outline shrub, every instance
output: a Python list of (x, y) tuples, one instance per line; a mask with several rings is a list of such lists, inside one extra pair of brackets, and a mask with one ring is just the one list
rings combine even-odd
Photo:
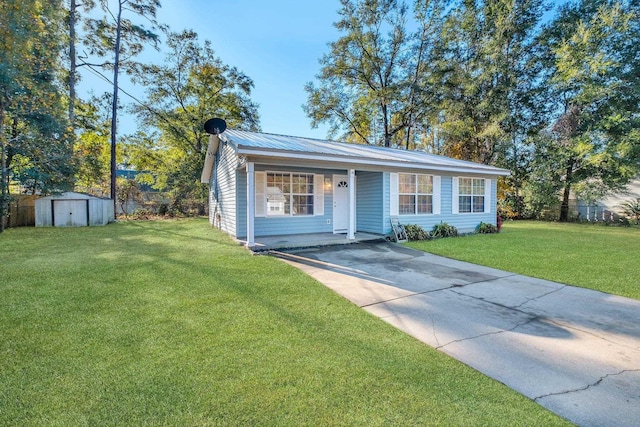
[(434, 238), (450, 237), (454, 237), (458, 236), (458, 232), (456, 227), (443, 222), (439, 224), (435, 224), (431, 232), (431, 237)]
[(158, 208), (158, 215), (164, 216), (167, 215), (169, 211), (169, 207), (167, 203), (161, 203)]
[(153, 211), (149, 209), (141, 208), (134, 210), (134, 212), (130, 216), (131, 219), (136, 220), (148, 220), (154, 217), (155, 217), (155, 215)]
[(409, 224), (405, 226), (405, 230), (407, 235), (408, 240), (412, 241), (421, 240), (428, 240), (430, 237), (429, 233), (420, 226), (415, 224)]
[(497, 233), (499, 232), (498, 227), (492, 224), (488, 223), (481, 222), (475, 229), (477, 233), (484, 234), (490, 234)]
[(630, 219), (635, 220), (640, 227), (640, 197), (635, 199), (631, 199), (626, 201), (620, 205), (620, 207), (624, 215), (625, 215)]

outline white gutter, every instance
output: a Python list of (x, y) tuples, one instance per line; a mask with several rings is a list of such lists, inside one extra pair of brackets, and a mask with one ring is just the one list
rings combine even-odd
[(242, 154), (261, 157), (275, 158), (287, 160), (295, 159), (313, 161), (317, 162), (342, 163), (348, 165), (354, 165), (377, 166), (396, 169), (419, 169), (444, 172), (467, 173), (501, 176), (510, 176), (510, 171), (504, 169), (481, 165), (477, 167), (469, 166), (446, 166), (422, 163), (382, 160), (370, 158), (340, 157), (329, 155), (311, 154), (296, 152), (285, 152), (259, 149), (255, 149), (238, 146), (237, 154)]

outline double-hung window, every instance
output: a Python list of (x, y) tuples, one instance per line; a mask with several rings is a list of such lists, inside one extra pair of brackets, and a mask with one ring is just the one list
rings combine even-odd
[(429, 175), (398, 173), (398, 214), (433, 214), (433, 208), (434, 184), (433, 176)]
[(467, 178), (459, 178), (458, 185), (458, 201), (459, 213), (476, 213), (485, 212), (485, 197), (486, 191), (485, 192), (486, 179)]
[(279, 172), (266, 172), (266, 216), (314, 215), (314, 174)]

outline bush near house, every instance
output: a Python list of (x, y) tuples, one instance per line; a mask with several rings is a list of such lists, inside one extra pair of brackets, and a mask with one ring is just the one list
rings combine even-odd
[(430, 234), (420, 226), (416, 224), (409, 224), (405, 226), (405, 230), (407, 235), (408, 240), (413, 241), (427, 240), (431, 238)]
[(435, 224), (430, 234), (432, 238), (457, 237), (458, 235), (458, 231), (456, 227), (444, 222), (439, 223), (441, 224)]
[(483, 234), (490, 234), (497, 233), (499, 232), (498, 227), (492, 224), (488, 223), (481, 222), (475, 229), (476, 233)]

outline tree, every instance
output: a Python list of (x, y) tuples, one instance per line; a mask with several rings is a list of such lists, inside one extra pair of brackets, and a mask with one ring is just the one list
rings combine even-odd
[(552, 142), (562, 149), (562, 158), (544, 157), (545, 148), (536, 147), (536, 162), (559, 177), (562, 194), (560, 221), (569, 220), (569, 197), (575, 186), (593, 195), (595, 189), (603, 193), (620, 189), (637, 174), (640, 163), (640, 89), (637, 77), (640, 73), (640, 65), (637, 60), (640, 55), (640, 5), (637, 1), (584, 0), (579, 3), (564, 5), (556, 19), (545, 28), (540, 40), (543, 54), (541, 58), (548, 70), (544, 86), (549, 88), (548, 97), (556, 102), (557, 110), (555, 122), (551, 129)]
[(68, 21), (68, 56), (69, 60), (68, 81), (69, 94), (68, 107), (68, 118), (71, 136), (75, 136), (76, 124), (75, 110), (76, 104), (76, 88), (78, 63), (76, 50), (78, 41), (76, 27), (78, 20), (78, 11), (83, 10), (86, 12), (92, 10), (95, 6), (94, 0), (84, 0), (79, 4), (74, 0), (69, 0)]
[(536, 98), (535, 85), (539, 71), (531, 57), (537, 27), (544, 11), (543, 0), (461, 0), (448, 14), (438, 46), (438, 52), (434, 66), (441, 93), (438, 125), (443, 143), (444, 153), (457, 158), (502, 166), (514, 166), (523, 141), (532, 130), (541, 125), (543, 116), (538, 108), (545, 103)]
[(257, 107), (250, 99), (253, 81), (234, 67), (226, 65), (216, 56), (209, 41), (200, 44), (196, 33), (192, 31), (167, 34), (166, 46), (169, 50), (162, 65), (138, 64), (132, 69), (132, 80), (146, 88), (147, 100), (133, 108), (144, 128), (158, 129), (159, 133), (150, 135), (140, 132), (128, 140), (127, 150), (129, 161), (140, 170), (150, 170), (156, 174), (156, 187), (173, 190), (173, 205), (178, 209), (188, 199), (204, 206), (207, 198), (205, 186), (200, 183), (201, 168), (205, 158), (209, 135), (202, 129), (205, 118), (223, 117), (230, 127), (256, 131), (259, 127)]
[[(82, 191), (100, 197), (110, 194), (110, 122), (111, 98), (110, 94), (105, 94), (99, 98), (94, 96), (86, 102), (77, 102), (78, 117), (77, 124), (80, 130), (74, 144), (74, 154), (78, 167), (75, 178), (75, 186)], [(118, 144), (117, 160), (122, 163), (122, 146)]]
[[(89, 20), (87, 24), (89, 32), (88, 43), (91, 47), (91, 53), (102, 57), (113, 54), (113, 61), (100, 65), (113, 67), (113, 87), (111, 129), (111, 178), (110, 193), (115, 205), (116, 197), (116, 157), (117, 121), (119, 86), (118, 85), (120, 68), (130, 66), (129, 61), (143, 50), (145, 43), (152, 43), (156, 48), (159, 40), (158, 36), (154, 31), (159, 27), (155, 19), (157, 10), (160, 6), (160, 0), (100, 0), (101, 9), (108, 15), (99, 20)], [(150, 30), (122, 16), (129, 13), (146, 20), (152, 25)], [(115, 3), (115, 7), (111, 7), (111, 3)]]
[(13, 179), (32, 192), (47, 192), (69, 188), (73, 174), (72, 152), (63, 110), (64, 103), (59, 90), (58, 77), (60, 73), (59, 64), (62, 53), (62, 35), (63, 9), (59, 1), (6, 1), (0, 3), (0, 13), (3, 19), (0, 29), (0, 39), (3, 45), (0, 51), (0, 152), (1, 165), (0, 194), (0, 232), (4, 229), (9, 196), (9, 181)]
[(330, 45), (332, 50), (320, 60), (321, 71), (317, 78), (320, 84), (308, 83), (305, 88), (308, 94), (308, 101), (304, 108), (314, 127), (325, 122), (331, 125), (330, 131), (332, 135), (342, 131), (341, 137), (351, 141), (389, 146), (393, 143), (409, 145), (413, 133), (427, 112), (428, 104), (425, 100), (430, 94), (426, 72), (433, 38), (437, 36), (437, 28), (442, 10), (441, 1), (426, 1), (418, 3), (414, 11), (418, 29), (414, 35), (407, 32), (408, 10), (405, 4), (396, 0), (341, 0), (341, 20), (334, 24), (344, 35)]

